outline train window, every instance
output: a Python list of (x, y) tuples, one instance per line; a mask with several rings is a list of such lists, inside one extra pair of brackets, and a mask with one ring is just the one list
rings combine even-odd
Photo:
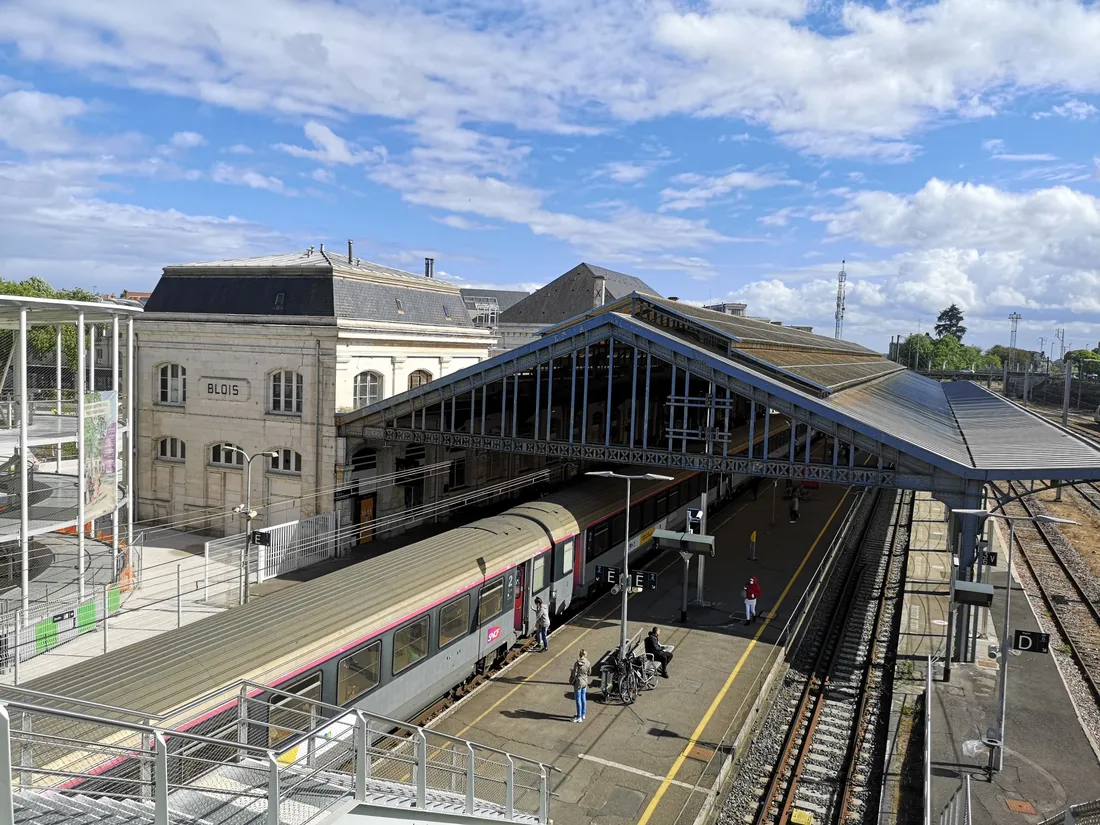
[(665, 493), (656, 497), (656, 511), (655, 516), (657, 520), (666, 517), (668, 510), (668, 497)]
[(338, 704), (343, 705), (353, 701), (378, 685), (380, 681), (380, 665), (381, 641), (376, 641), (367, 647), (341, 660), (338, 665)]
[(623, 542), (625, 534), (625, 514), (620, 514), (612, 520), (611, 531), (611, 543), (614, 547)]
[(532, 570), (532, 592), (536, 593), (547, 587), (547, 574), (546, 567), (549, 556), (548, 552), (534, 558)]
[(595, 558), (607, 552), (610, 548), (610, 534), (608, 525), (604, 524), (592, 531), (590, 538), (591, 553), (588, 558)]
[(426, 657), (428, 648), (429, 616), (425, 615), (395, 631), (392, 665), (392, 671), (395, 675), (405, 670)]
[(655, 499), (651, 497), (644, 500), (642, 509), (643, 517), (639, 527), (648, 526), (656, 522), (658, 517), (655, 517)]
[(494, 585), (482, 589), (479, 601), (479, 624), (483, 624), (493, 619), (503, 611), (503, 581), (498, 580)]
[(453, 641), (468, 633), (470, 628), (470, 598), (467, 594), (443, 606), (440, 611), (438, 636), (438, 646), (442, 648)]
[(320, 702), (322, 694), (322, 674), (318, 672), (297, 681), (286, 687), (280, 686), (280, 690), (296, 695), (291, 697), (273, 693), (270, 703), (268, 722), (269, 738), (269, 747), (274, 747), (293, 735), (303, 733), (311, 729), (321, 718), (321, 708), (313, 703)]
[(574, 562), (575, 540), (571, 538), (563, 544), (563, 573), (568, 574), (572, 572), (574, 567)]

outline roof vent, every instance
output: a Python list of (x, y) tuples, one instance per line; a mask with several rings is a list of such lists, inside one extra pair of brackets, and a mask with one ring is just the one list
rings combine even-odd
[(324, 242), (320, 243), (319, 250), (321, 254), (324, 254), (325, 249), (324, 248)]
[(306, 257), (311, 257), (315, 250), (313, 246), (311, 246), (307, 249), (306, 253)]
[(278, 312), (282, 311), (284, 307), (284, 303), (285, 293), (280, 292), (276, 296), (274, 304), (274, 311)]
[(678, 302), (678, 300), (679, 300), (677, 296), (669, 296), (668, 300), (672, 302)]
[(352, 264), (354, 259), (353, 252), (353, 242), (350, 238), (348, 241), (348, 265)]
[(405, 310), (401, 299), (395, 299), (396, 307), (398, 314), (404, 314)]
[(425, 263), (425, 267), (424, 274), (426, 278), (434, 278), (434, 258), (425, 257), (424, 261)]

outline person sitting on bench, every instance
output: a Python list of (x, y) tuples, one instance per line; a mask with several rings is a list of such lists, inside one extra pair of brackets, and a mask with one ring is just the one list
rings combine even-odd
[(646, 637), (645, 642), (645, 652), (653, 656), (654, 660), (659, 663), (661, 668), (660, 675), (665, 678), (669, 678), (668, 671), (668, 663), (673, 659), (673, 653), (668, 647), (660, 643), (659, 638), (659, 628), (655, 626)]

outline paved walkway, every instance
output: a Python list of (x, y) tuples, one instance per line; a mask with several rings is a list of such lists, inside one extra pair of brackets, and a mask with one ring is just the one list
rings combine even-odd
[[(897, 737), (899, 720), (914, 719), (920, 726), (926, 656), (935, 657), (932, 711), (932, 814), (935, 822), (967, 773), (971, 776), (972, 812), (974, 825), (1036, 823), (1072, 805), (1100, 797), (1100, 760), (1084, 733), (1052, 655), (1014, 653), (1010, 655), (1004, 770), (987, 782), (985, 771), (989, 753), (979, 740), (996, 724), (998, 695), (998, 639), (1003, 616), (1007, 560), (1005, 536), (995, 530), (993, 540), (999, 564), (988, 573), (995, 590), (993, 609), (981, 611), (975, 663), (953, 663), (949, 683), (940, 678), (945, 641), (950, 568), (943, 505), (925, 498), (919, 501), (911, 532), (906, 594), (899, 641), (893, 740), (898, 746), (883, 801), (898, 802), (899, 776), (903, 764), (919, 771), (923, 738), (918, 728), (914, 733), (914, 753), (904, 754), (905, 733)], [(901, 811), (883, 809), (880, 822), (920, 822), (921, 782), (917, 780), (902, 797)], [(1013, 629), (1038, 630), (1038, 624), (1026, 594), (1013, 577), (1011, 619)]]
[[(551, 815), (558, 825), (669, 825), (694, 822), (714, 795), (711, 790), (781, 650), (775, 646), (852, 499), (843, 488), (820, 488), (803, 504), (801, 522), (788, 524), (781, 500), (778, 524), (771, 525), (771, 491), (756, 501), (747, 493), (712, 518), (710, 532), (716, 536), (717, 557), (707, 560), (705, 598), (714, 602), (713, 608), (689, 608), (689, 623), (679, 624), (683, 563), (675, 552), (646, 563), (644, 568), (659, 571), (658, 591), (635, 594), (630, 601), (631, 632), (659, 625), (663, 642), (677, 646), (669, 680), (661, 680), (655, 692), (643, 692), (633, 706), (601, 705), (596, 689), (589, 700), (587, 721), (571, 725), (574, 708), (568, 673), (579, 648), (584, 647), (593, 662), (618, 642), (619, 597), (607, 595), (552, 635), (550, 654), (527, 654), (438, 721), (432, 727), (555, 765), (563, 773), (555, 774)], [(762, 581), (762, 621), (744, 626), (741, 587), (750, 574)], [(748, 561), (748, 539), (758, 529), (758, 561)], [(693, 562), (690, 594), (695, 596), (695, 571)]]

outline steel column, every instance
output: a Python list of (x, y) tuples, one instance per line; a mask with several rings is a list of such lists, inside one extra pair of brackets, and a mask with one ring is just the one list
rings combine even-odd
[(548, 364), (548, 384), (546, 414), (546, 441), (551, 440), (552, 410), (553, 371), (554, 359), (551, 359)]
[(518, 410), (519, 388), (519, 375), (518, 372), (514, 375), (513, 386), (513, 394), (512, 437), (518, 437)]
[[(725, 391), (726, 408), (724, 415), (724, 429), (726, 438), (723, 444), (723, 456), (728, 456), (730, 430), (729, 426), (730, 410), (732, 405), (730, 388), (726, 386)], [(749, 456), (751, 459), (753, 447), (752, 443), (755, 424), (755, 414), (750, 419), (750, 433)], [(755, 412), (755, 402), (752, 402), (752, 408)]]
[(671, 453), (673, 448), (673, 440), (672, 431), (675, 421), (675, 409), (671, 399), (675, 395), (676, 389), (676, 381), (677, 369), (675, 363), (672, 366), (672, 377), (670, 387), (670, 393), (668, 405), (669, 406), (668, 431), (668, 452)]
[(591, 370), (590, 345), (585, 345), (585, 363), (583, 393), (582, 420), (581, 445), (587, 444), (587, 421), (588, 401), (589, 377)]
[(807, 425), (806, 435), (805, 458), (805, 463), (809, 465), (811, 456), (811, 448), (813, 429), (811, 426)]
[(608, 363), (607, 386), (605, 417), (605, 432), (604, 447), (610, 446), (611, 422), (611, 410), (613, 379), (614, 338), (608, 340)]
[(451, 399), (451, 415), (450, 430), (453, 434), (456, 428), (457, 396), (453, 395)]
[(127, 320), (127, 425), (128, 447), (126, 458), (127, 492), (127, 546), (134, 546), (134, 517), (136, 505), (136, 495), (134, 485), (134, 469), (138, 452), (136, 444), (137, 424), (135, 413), (135, 369), (137, 356), (135, 343), (134, 320), (131, 315)]
[(766, 408), (765, 419), (762, 458), (766, 461), (770, 459), (769, 441), (770, 429), (770, 420), (771, 412), (770, 405)]
[(506, 418), (507, 386), (508, 383), (507, 376), (502, 377), (502, 393), (500, 415), (500, 434), (502, 437), (507, 435)]
[(153, 733), (154, 745), (154, 820), (157, 825), (169, 825), (169, 818), (168, 797), (169, 793), (168, 782), (168, 757), (167, 748), (163, 732), (158, 730)]
[(647, 360), (645, 381), (644, 396), (643, 426), (642, 449), (648, 449), (648, 432), (650, 401), (651, 373), (652, 354), (646, 353)]
[(0, 825), (15, 825), (14, 790), (12, 778), (13, 768), (11, 755), (12, 747), (10, 716), (6, 705), (0, 702)]
[[(63, 414), (62, 379), (63, 348), (62, 325), (57, 325), (55, 330), (56, 336), (55, 391), (56, 411), (59, 416)], [(62, 442), (58, 441), (57, 445), (56, 462), (56, 472), (61, 473)], [(129, 424), (129, 418), (126, 423)]]
[(630, 415), (629, 438), (629, 444), (632, 448), (635, 444), (635, 430), (636, 408), (638, 360), (638, 350), (636, 346), (632, 350), (633, 363), (632, 370), (632, 389)]
[[(22, 619), (26, 622), (29, 615), (29, 501), (28, 429), (29, 425), (28, 412), (30, 403), (28, 390), (27, 363), (28, 312), (26, 307), (19, 307), (18, 357), (17, 374), (19, 394), (19, 444), (20, 524), (21, 586)], [(83, 455), (83, 437), (78, 442), (79, 455)], [(83, 597), (83, 574), (81, 574), (81, 600)], [(81, 564), (83, 564), (83, 555), (81, 551)]]
[(572, 354), (571, 392), (570, 405), (569, 428), (568, 443), (572, 444), (574, 440), (575, 414), (576, 379), (577, 369), (577, 352), (575, 349)]
[[(752, 401), (750, 407), (750, 416), (748, 446), (748, 458), (752, 459), (754, 451), (755, 426), (756, 410), (756, 402)], [(726, 429), (728, 434), (728, 425), (729, 409), (727, 405), (726, 416)], [(728, 451), (728, 440), (725, 446), (725, 450)], [(727, 397), (729, 392), (727, 387)]]
[(541, 364), (536, 364), (535, 369), (536, 391), (535, 395), (534, 418), (533, 436), (535, 440), (539, 439), (541, 402)]
[(423, 811), (426, 803), (426, 791), (428, 782), (427, 771), (427, 747), (426, 734), (422, 728), (418, 728), (416, 740), (417, 750), (416, 791), (416, 802), (418, 810)]
[(487, 397), (487, 385), (482, 385), (481, 414), (481, 435), (485, 437), (486, 431), (486, 419)]
[(832, 466), (836, 467), (838, 464), (838, 460), (839, 440), (835, 435), (833, 438), (833, 449)]
[(83, 311), (78, 313), (77, 328), (78, 345), (77, 350), (78, 359), (77, 372), (77, 420), (78, 506), (77, 544), (78, 560), (78, 600), (83, 601), (85, 597), (85, 511), (87, 488), (86, 470), (85, 423), (85, 397), (86, 393), (84, 360), (85, 354), (85, 316)]
[[(112, 360), (112, 390), (115, 394), (116, 404), (116, 417), (121, 418), (122, 412), (120, 402), (121, 398), (120, 389), (119, 338), (119, 317), (115, 314), (112, 318), (112, 346), (111, 350)], [(112, 550), (113, 574), (118, 575), (119, 569), (118, 565), (120, 520), (120, 503), (118, 499), (118, 476), (116, 468), (116, 475), (112, 482), (112, 493), (115, 503), (112, 513)], [(116, 441), (114, 451), (113, 461), (117, 466), (117, 454), (121, 445)]]
[(686, 400), (690, 397), (690, 370), (684, 369), (684, 396), (685, 402), (682, 420), (682, 425), (685, 433), (682, 439), (681, 449), (681, 453), (686, 453), (687, 440), (686, 433), (689, 408)]
[(280, 782), (278, 757), (270, 750), (267, 754), (268, 781), (267, 794), (267, 808), (265, 820), (266, 825), (280, 825)]
[(789, 417), (789, 457), (788, 459), (789, 463), (793, 464), (795, 459), (797, 432), (797, 422), (793, 417)]

